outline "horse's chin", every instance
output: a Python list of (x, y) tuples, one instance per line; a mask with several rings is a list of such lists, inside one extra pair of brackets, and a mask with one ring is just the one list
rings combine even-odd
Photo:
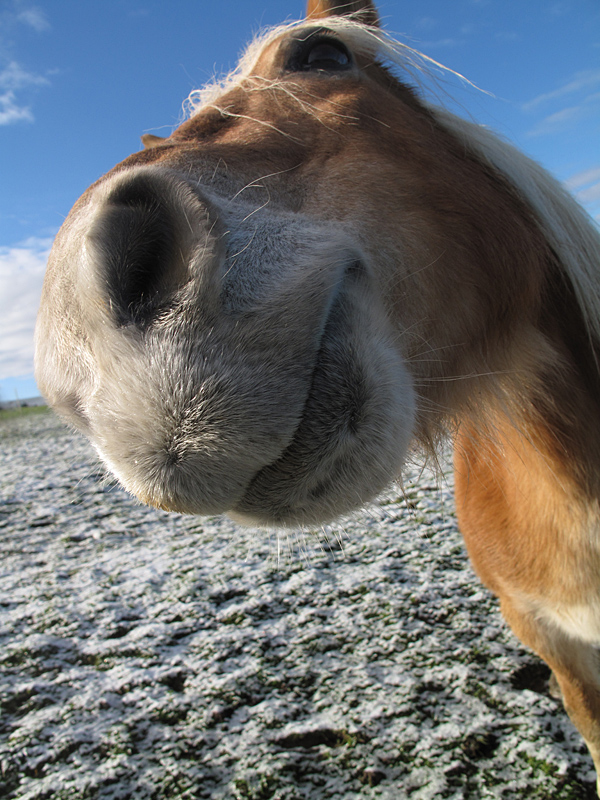
[[(398, 387), (402, 405), (401, 417), (392, 417), (390, 412), (397, 399), (388, 396), (383, 398), (375, 396), (350, 401), (346, 411), (337, 417), (331, 416), (327, 407), (328, 397), (310, 393), (309, 405), (323, 403), (320, 414), (304, 418), (291, 445), (277, 462), (262, 469), (251, 482), (241, 501), (228, 514), (241, 524), (280, 527), (316, 526), (328, 523), (365, 505), (376, 498), (400, 473), (410, 441), (410, 434), (398, 420), (408, 424), (412, 417), (412, 399), (406, 387)], [(320, 436), (314, 435), (317, 428)]]

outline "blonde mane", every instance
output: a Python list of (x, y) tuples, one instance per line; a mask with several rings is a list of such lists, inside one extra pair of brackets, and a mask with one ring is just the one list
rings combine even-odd
[(600, 340), (600, 234), (594, 222), (585, 211), (571, 196), (566, 189), (537, 163), (484, 127), (465, 120), (445, 110), (438, 108), (432, 110), (441, 123), (473, 152), (500, 172), (517, 190), (533, 210), (546, 237), (571, 281), (590, 333), (596, 340)]

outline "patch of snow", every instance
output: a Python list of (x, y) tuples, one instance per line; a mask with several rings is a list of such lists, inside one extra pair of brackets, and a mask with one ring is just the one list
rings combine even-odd
[(520, 646), (500, 618), (496, 601), (480, 586), (468, 563), (455, 520), (449, 466), (440, 481), (430, 471), (410, 470), (402, 493), (389, 492), (380, 504), (336, 527), (295, 534), (242, 529), (228, 519), (179, 517), (143, 507), (105, 479), (89, 446), (48, 413), (0, 422), (0, 796), (16, 800), (54, 798), (263, 800), (383, 798), (387, 800), (592, 797), (593, 767), (582, 742), (560, 706), (546, 693), (542, 663)]

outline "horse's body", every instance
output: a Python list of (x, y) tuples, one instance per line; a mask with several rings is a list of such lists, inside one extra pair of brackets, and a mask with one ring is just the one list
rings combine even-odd
[[(37, 328), (37, 378), (49, 401), (87, 435), (123, 485), (148, 504), (189, 513), (229, 512), (246, 521), (277, 525), (318, 524), (369, 501), (397, 476), (413, 439), (430, 448), (444, 430), (455, 433), (456, 508), (471, 557), (484, 582), (500, 597), (503, 613), (515, 632), (551, 665), (570, 714), (600, 767), (600, 405), (600, 242), (596, 230), (572, 200), (536, 165), (480, 128), (427, 105), (377, 62), (378, 54), (404, 56), (376, 31), (377, 15), (371, 3), (358, 1), (333, 10), (331, 2), (309, 2), (310, 21), (271, 32), (223, 87), (201, 97), (194, 115), (165, 140), (147, 137), (147, 150), (127, 158), (79, 200), (58, 236), (50, 260)], [(361, 21), (348, 20), (347, 9), (364, 12)]]

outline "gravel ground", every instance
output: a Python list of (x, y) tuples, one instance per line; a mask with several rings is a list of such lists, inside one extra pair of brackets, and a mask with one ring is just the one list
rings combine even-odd
[(593, 798), (593, 767), (582, 742), (559, 705), (547, 694), (547, 668), (519, 645), (500, 618), (496, 602), (474, 577), (456, 529), (450, 472), (439, 479), (427, 471), (409, 470), (406, 487), (341, 526), (291, 535), (240, 528), (226, 518), (180, 517), (144, 508), (107, 481), (88, 444), (47, 413), (0, 421), (0, 798), (136, 799), (191, 798), (272, 800), (494, 798)]

